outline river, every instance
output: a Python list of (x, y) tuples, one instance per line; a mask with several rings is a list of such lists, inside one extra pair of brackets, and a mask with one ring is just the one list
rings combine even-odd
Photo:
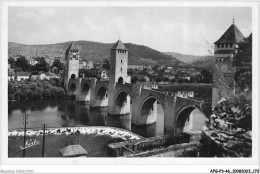
[[(17, 102), (8, 102), (8, 128), (9, 130), (23, 127), (23, 114), (26, 113), (28, 114), (28, 128), (41, 128), (42, 124), (47, 124), (47, 127), (53, 127), (51, 128), (62, 127), (85, 126), (108, 126), (121, 128), (126, 129), (142, 136), (147, 137), (159, 136), (164, 134), (164, 114), (162, 105), (158, 104), (157, 120), (156, 124), (144, 126), (138, 126), (131, 124), (131, 115), (129, 114), (121, 116), (108, 116), (107, 112), (107, 108), (100, 108), (90, 109), (89, 104), (87, 103), (80, 103), (72, 100), (66, 99), (61, 100), (40, 100)], [(197, 127), (201, 128), (202, 121), (197, 121)], [(196, 110), (194, 114), (198, 114)]]

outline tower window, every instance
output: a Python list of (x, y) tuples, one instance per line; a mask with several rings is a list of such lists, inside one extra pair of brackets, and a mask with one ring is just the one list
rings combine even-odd
[(122, 71), (122, 66), (121, 68), (121, 73)]
[(217, 48), (220, 48), (220, 44), (217, 44)]
[(122, 61), (121, 59), (121, 63), (122, 65)]
[(226, 43), (225, 46), (225, 48), (228, 48), (228, 43)]
[(222, 42), (221, 47), (222, 48), (224, 48), (224, 44)]
[(232, 43), (229, 44), (230, 46), (231, 49), (233, 46), (233, 44)]

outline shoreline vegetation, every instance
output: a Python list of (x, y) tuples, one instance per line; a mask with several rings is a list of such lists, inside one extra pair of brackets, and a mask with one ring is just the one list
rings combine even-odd
[(26, 79), (28, 80), (14, 81), (9, 81), (8, 84), (8, 101), (25, 101), (37, 99), (57, 98), (65, 98), (66, 93), (64, 89), (63, 88), (59, 86), (59, 84), (58, 80), (54, 79), (48, 80), (40, 80)]

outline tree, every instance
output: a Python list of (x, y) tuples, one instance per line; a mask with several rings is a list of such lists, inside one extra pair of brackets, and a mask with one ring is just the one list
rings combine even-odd
[(49, 64), (46, 62), (44, 57), (40, 57), (36, 60), (38, 60), (38, 62), (35, 66), (35, 68), (34, 66), (35, 71), (40, 72), (40, 71), (47, 72), (49, 71)]
[(213, 75), (207, 70), (206, 69), (202, 69), (200, 73), (202, 77), (201, 82), (204, 83), (212, 83), (213, 79)]
[(169, 82), (170, 81), (168, 77), (164, 77), (163, 80), (165, 82)]
[(157, 77), (155, 81), (158, 83), (162, 81), (161, 78)]
[(141, 82), (145, 82), (145, 81), (144, 77), (142, 77), (138, 80)]
[(51, 67), (51, 68), (56, 67), (58, 71), (60, 71), (64, 69), (64, 64), (59, 60), (61, 59), (55, 59)]
[(105, 59), (103, 62), (102, 67), (108, 70), (110, 70), (110, 64), (109, 60)]
[(174, 83), (177, 81), (174, 79), (172, 79), (171, 82)]
[(252, 33), (245, 41), (244, 43), (241, 43), (237, 50), (238, 52), (235, 56), (233, 62), (234, 60), (233, 64), (235, 68), (235, 80), (237, 88), (238, 88), (237, 91), (243, 91), (247, 89), (252, 90)]
[(28, 62), (26, 58), (23, 56), (22, 56), (16, 60), (15, 65), (17, 68), (21, 68), (23, 72), (24, 71), (30, 71), (31, 70), (31, 66)]
[(8, 62), (11, 66), (12, 68), (15, 64), (15, 59), (11, 57), (9, 57), (8, 60)]
[(135, 75), (131, 80), (131, 83), (134, 84), (138, 81), (138, 79)]
[(178, 83), (183, 83), (184, 81), (181, 77), (179, 80), (178, 78)]
[(153, 68), (153, 70), (157, 71), (160, 65), (155, 65)]

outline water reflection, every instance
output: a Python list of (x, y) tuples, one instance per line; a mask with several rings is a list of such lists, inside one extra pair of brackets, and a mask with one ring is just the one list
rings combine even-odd
[(29, 116), (29, 121), (28, 128), (40, 128), (43, 123), (47, 124), (49, 128), (50, 127), (68, 127), (89, 125), (90, 126), (106, 126), (117, 127), (129, 130), (133, 132), (141, 135), (145, 137), (150, 137), (159, 135), (163, 135), (164, 131), (164, 116), (162, 107), (159, 103), (158, 108), (158, 114), (157, 123), (152, 125), (144, 126), (140, 126), (132, 125), (131, 120), (131, 114), (127, 114), (122, 116), (107, 116), (107, 108), (90, 108), (88, 103), (79, 103), (75, 101), (69, 100), (36, 100), (38, 101), (14, 102), (8, 104), (8, 129), (22, 128), (22, 115), (26, 112)]

